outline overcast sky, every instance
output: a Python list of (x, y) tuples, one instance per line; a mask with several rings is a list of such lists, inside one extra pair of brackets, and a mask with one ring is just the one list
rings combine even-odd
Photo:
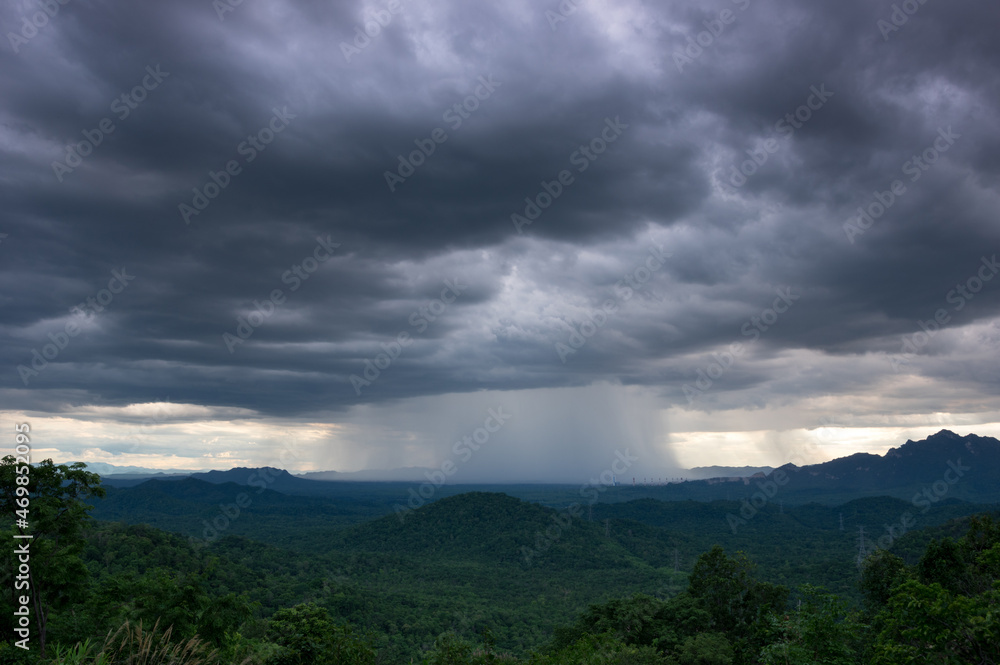
[(1000, 265), (1000, 121), (1000, 5), (991, 0), (791, 2), (787, 0), (507, 2), (192, 0), (152, 3), (53, 0), (2, 4), (0, 66), (0, 423), (13, 443), (13, 423), (31, 423), (36, 457), (161, 467), (208, 468), (266, 464), (298, 470), (457, 466), (451, 480), (577, 480), (599, 474), (629, 449), (629, 475), (666, 474), (678, 466), (817, 462), (863, 450), (877, 452), (941, 429), (1000, 435)]

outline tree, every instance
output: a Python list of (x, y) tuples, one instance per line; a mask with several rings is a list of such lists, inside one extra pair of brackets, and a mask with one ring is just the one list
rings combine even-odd
[(877, 634), (874, 645), (874, 662), (880, 665), (896, 665), (913, 662), (932, 662), (950, 665), (1000, 662), (1000, 530), (1000, 526), (987, 516), (971, 519), (968, 533), (957, 541), (947, 538), (931, 542), (916, 567), (917, 579), (904, 582), (895, 587), (885, 608), (872, 622)]
[(424, 658), (425, 665), (468, 665), (471, 661), (474, 648), (472, 644), (452, 633), (444, 633), (436, 638), (434, 647)]
[(555, 648), (564, 647), (576, 642), (585, 634), (597, 635), (608, 633), (627, 644), (642, 646), (653, 646), (664, 628), (663, 623), (657, 616), (666, 602), (645, 595), (637, 594), (630, 598), (622, 599), (614, 599), (604, 604), (595, 604), (590, 606), (572, 628), (557, 630)]
[[(56, 465), (49, 459), (32, 466), (19, 462), (12, 456), (5, 456), (0, 463), (0, 510), (6, 523), (7, 543), (14, 534), (31, 535), (30, 539), (19, 539), (19, 543), (26, 543), (30, 552), (27, 557), (30, 571), (27, 575), (28, 590), (37, 630), (40, 655), (45, 656), (48, 618), (50, 613), (80, 599), (87, 590), (88, 570), (79, 557), (85, 545), (83, 533), (90, 520), (88, 511), (94, 507), (83, 502), (92, 497), (102, 497), (106, 494), (97, 473), (86, 472), (86, 464)], [(13, 561), (4, 557), (3, 576), (12, 596), (11, 601), (16, 607), (18, 598), (25, 590), (15, 590)], [(22, 510), (24, 495), (17, 492), (17, 487), (27, 487), (28, 515), (26, 520), (14, 522), (15, 510)], [(18, 484), (18, 476), (27, 477), (27, 484)], [(12, 624), (7, 624), (8, 633), (13, 636)], [(11, 612), (4, 612), (5, 617), (11, 617)]]
[(213, 595), (206, 590), (211, 567), (199, 573), (193, 571), (177, 572), (161, 567), (148, 570), (143, 576), (119, 575), (107, 579), (95, 596), (96, 604), (105, 610), (104, 614), (95, 616), (95, 623), (124, 621), (143, 622), (147, 625), (157, 624), (171, 629), (176, 638), (187, 639), (198, 636), (217, 648), (224, 648), (244, 623), (250, 620), (260, 603), (251, 603), (245, 594), (229, 593), (221, 596)]
[(925, 585), (915, 581), (908, 581), (898, 587), (880, 618), (881, 629), (874, 646), (876, 665), (900, 665), (918, 662), (932, 662), (944, 665), (964, 665), (970, 663), (1000, 663), (1000, 582), (996, 582), (992, 591), (972, 597), (952, 594), (937, 583)]
[(895, 587), (908, 579), (906, 565), (900, 557), (883, 549), (878, 549), (863, 561), (859, 586), (863, 596), (864, 609), (869, 617), (873, 616), (883, 609), (889, 600)]
[(939, 540), (931, 540), (917, 565), (917, 575), (920, 582), (924, 584), (936, 583), (952, 593), (962, 593), (968, 587), (967, 578), (969, 572), (962, 547), (951, 538), (947, 537)]
[(579, 640), (552, 653), (537, 657), (530, 662), (534, 665), (674, 665), (674, 662), (670, 660), (651, 647), (630, 645), (619, 640), (610, 634), (597, 635), (585, 634)]
[(857, 645), (863, 638), (865, 628), (847, 613), (846, 604), (836, 596), (825, 593), (823, 589), (805, 584), (801, 589), (803, 604), (794, 613), (771, 617), (778, 638), (762, 650), (760, 661), (766, 665), (850, 665), (856, 662)]
[(684, 592), (665, 602), (656, 617), (661, 621), (662, 630), (654, 643), (658, 649), (664, 652), (672, 652), (678, 650), (691, 637), (695, 636), (705, 629), (712, 622), (712, 617), (697, 600), (691, 597), (689, 593)]
[(582, 636), (609, 634), (616, 640), (632, 646), (652, 646), (663, 654), (677, 652), (688, 638), (694, 637), (712, 623), (712, 616), (686, 592), (668, 600), (661, 600), (640, 594), (624, 599), (615, 599), (603, 604), (592, 604), (571, 627), (556, 628), (553, 649), (558, 650), (577, 643)]
[(727, 556), (721, 546), (717, 545), (698, 558), (690, 576), (688, 593), (702, 604), (712, 616), (712, 630), (724, 632), (733, 647), (735, 663), (749, 663), (755, 658), (764, 643), (763, 627), (767, 616), (784, 610), (788, 596), (788, 588), (757, 581), (754, 576), (755, 566), (741, 551), (734, 557)]
[(369, 642), (354, 634), (349, 626), (338, 625), (332, 622), (326, 609), (311, 603), (280, 610), (273, 615), (267, 630), (267, 638), (285, 648), (271, 660), (274, 665), (375, 665), (376, 652)]
[(482, 636), (482, 645), (478, 646), (472, 642), (457, 635), (453, 632), (447, 632), (439, 635), (435, 641), (434, 647), (424, 655), (423, 665), (499, 665), (505, 663), (515, 664), (521, 661), (507, 654), (496, 652), (495, 641), (487, 628)]
[(730, 665), (733, 661), (733, 649), (724, 634), (712, 632), (710, 633), (701, 633), (687, 638), (678, 651), (677, 658), (680, 665)]

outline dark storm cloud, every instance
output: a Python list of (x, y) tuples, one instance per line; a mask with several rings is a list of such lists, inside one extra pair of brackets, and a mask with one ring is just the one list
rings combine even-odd
[[(5, 404), (52, 412), (87, 403), (117, 405), (158, 399), (292, 415), (423, 395), (584, 385), (605, 379), (654, 386), (674, 402), (717, 350), (748, 339), (742, 327), (773, 304), (777, 288), (791, 288), (801, 299), (754, 343), (706, 401), (756, 387), (761, 404), (790, 394), (846, 392), (883, 378), (889, 364), (851, 374), (824, 364), (830, 359), (899, 353), (900, 338), (944, 306), (953, 314), (949, 333), (998, 315), (1000, 281), (987, 285), (959, 312), (945, 298), (1000, 249), (996, 203), (1000, 48), (991, 32), (1000, 10), (988, 1), (929, 2), (885, 40), (876, 22), (892, 13), (892, 3), (690, 2), (669, 5), (585, 3), (552, 30), (543, 5), (404, 2), (385, 27), (348, 59), (342, 50), (385, 4), (245, 1), (220, 17), (209, 1), (139, 4), (75, 1), (64, 6), (28, 42), (0, 52), (3, 209), (0, 267)], [(954, 363), (909, 363), (908, 370), (955, 382), (955, 366), (994, 343), (942, 338), (924, 354), (954, 354)], [(277, 288), (284, 301), (232, 354), (222, 338)], [(843, 225), (899, 179), (907, 189), (862, 235), (848, 235)], [(611, 298), (618, 309), (564, 364), (555, 348)], [(566, 169), (574, 179), (521, 233), (510, 221)], [(736, 19), (680, 72), (675, 56), (725, 9)], [(627, 300), (616, 285), (640, 265), (652, 245), (672, 256)], [(135, 280), (86, 320), (69, 309), (106, 289), (113, 271), (125, 268)], [(385, 177), (441, 128), (448, 138), (391, 192)], [(107, 117), (115, 127), (70, 173), (52, 167)], [(71, 322), (83, 328), (35, 375), (18, 372)], [(413, 339), (369, 385), (351, 384), (404, 331)], [(340, 246), (293, 290), (289, 272), (313, 254), (319, 237)], [(466, 286), (424, 329), (410, 320), (439, 297), (448, 279)], [(812, 351), (816, 368), (783, 384), (781, 359), (796, 350)], [(958, 138), (925, 169), (912, 165), (948, 127)], [(5, 32), (17, 32), (37, 5), (9, 5), (0, 16)], [(495, 81), (456, 127), (447, 112), (475, 95), (483, 80)], [(591, 160), (583, 151), (615, 120), (624, 129)], [(214, 174), (227, 185), (196, 216), (178, 207), (196, 208)], [(739, 186), (731, 175), (755, 154), (767, 160)], [(995, 393), (995, 378), (965, 374), (962, 379)]]

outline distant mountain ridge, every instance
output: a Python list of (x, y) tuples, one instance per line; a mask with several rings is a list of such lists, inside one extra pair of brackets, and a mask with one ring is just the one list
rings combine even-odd
[(866, 496), (881, 494), (907, 499), (924, 490), (932, 491), (933, 496), (980, 502), (1000, 502), (1000, 440), (969, 434), (964, 437), (948, 430), (942, 430), (918, 442), (909, 440), (897, 448), (890, 449), (882, 456), (865, 453), (859, 453), (820, 464), (799, 467), (788, 463), (767, 476), (772, 479), (779, 470), (789, 478), (781, 493), (836, 491), (847, 491)]
[(819, 464), (797, 467), (792, 464), (783, 465), (780, 469), (792, 469), (796, 473), (806, 473), (813, 477), (835, 480), (850, 480), (864, 484), (865, 479), (872, 483), (883, 482), (919, 482), (934, 481), (949, 469), (948, 459), (957, 463), (961, 459), (965, 465), (972, 461), (990, 470), (1000, 471), (1000, 441), (992, 437), (981, 437), (971, 433), (963, 437), (948, 430), (943, 430), (920, 441), (909, 440), (897, 448), (891, 448), (882, 456), (866, 453), (858, 453)]
[[(354, 482), (424, 482), (435, 469), (420, 467), (404, 467), (393, 469), (369, 469), (351, 472), (345, 472), (330, 470), (299, 473), (283, 472), (295, 478), (312, 481), (333, 482), (341, 481)], [(212, 478), (219, 478), (218, 474), (228, 474), (235, 472), (248, 474), (268, 467), (253, 468), (239, 467), (227, 470), (156, 469), (136, 466), (118, 466), (106, 463), (86, 462), (88, 470), (113, 480), (120, 480), (146, 478), (165, 478), (198, 477), (209, 482), (221, 482)], [(709, 466), (676, 470), (675, 475), (686, 480), (696, 480), (712, 478), (749, 477), (759, 474), (768, 474), (774, 469), (769, 466), (743, 466), (739, 467), (723, 466)], [(226, 481), (241, 482), (238, 478), (233, 477)], [(511, 484), (505, 482), (495, 484)]]
[[(819, 464), (801, 466), (786, 464), (776, 469), (765, 467), (703, 467), (692, 469), (685, 482), (660, 485), (634, 487), (624, 482), (612, 492), (605, 492), (603, 500), (620, 501), (648, 497), (664, 500), (692, 500), (706, 501), (735, 498), (755, 491), (761, 480), (781, 478), (781, 500), (800, 501), (844, 502), (858, 497), (884, 495), (909, 500), (917, 493), (929, 488), (949, 497), (980, 503), (1000, 502), (1000, 440), (969, 434), (964, 437), (948, 430), (942, 430), (922, 440), (907, 442), (882, 454), (858, 453)], [(228, 482), (298, 495), (341, 495), (349, 490), (351, 483), (336, 482), (348, 480), (361, 483), (428, 483), (420, 468), (400, 469), (400, 480), (371, 480), (358, 475), (333, 472), (314, 472), (298, 475), (271, 467), (251, 468), (240, 467), (224, 471), (193, 472), (185, 475), (153, 476), (168, 481), (188, 477), (215, 484)], [(136, 486), (149, 478), (137, 475), (125, 476), (115, 474), (105, 477), (105, 482), (118, 487)], [(489, 487), (485, 482), (440, 488), (437, 499), (463, 488)], [(693, 479), (694, 472), (704, 474), (701, 479)]]
[(293, 475), (286, 470), (270, 467), (249, 468), (245, 467), (238, 467), (224, 471), (214, 470), (202, 473), (191, 474), (190, 478), (215, 484), (232, 483), (262, 489), (268, 489), (278, 492), (296, 495), (319, 495), (326, 494), (329, 488), (328, 484), (322, 481), (308, 479)]
[(688, 470), (683, 474), (686, 479), (697, 480), (701, 480), (713, 478), (732, 477), (750, 477), (760, 474), (770, 474), (775, 468), (768, 466), (755, 467), (751, 466), (734, 467), (724, 466), (709, 466), (707, 467), (694, 467)]
[[(713, 479), (652, 486), (445, 486), (422, 496), (413, 483), (327, 482), (305, 479), (271, 467), (206, 472), (190, 478), (148, 480), (128, 489), (112, 483), (107, 498), (94, 500), (96, 518), (146, 524), (184, 534), (198, 544), (210, 544), (233, 535), (314, 553), (335, 551), (363, 558), (370, 553), (400, 561), (448, 560), (460, 571), (471, 561), (487, 567), (504, 566), (505, 576), (542, 566), (547, 572), (583, 568), (605, 571), (612, 577), (635, 579), (677, 566), (677, 561), (718, 543), (781, 563), (784, 548), (811, 549), (808, 566), (798, 568), (791, 577), (802, 582), (822, 568), (841, 590), (854, 588), (857, 571), (853, 560), (860, 528), (873, 540), (883, 539), (909, 515), (907, 524), (921, 529), (977, 512), (995, 511), (1000, 503), (1000, 441), (990, 437), (963, 436), (944, 430), (921, 441), (909, 441), (880, 455), (861, 453), (802, 468), (789, 464), (754, 477)], [(792, 573), (781, 567), (782, 579)]]
[(112, 475), (125, 476), (129, 475), (136, 476), (142, 476), (187, 475), (199, 472), (203, 470), (183, 469), (157, 469), (148, 467), (134, 466), (121, 466), (100, 462), (85, 462), (88, 471), (96, 473), (102, 476)]
[(329, 481), (370, 481), (409, 482), (418, 481), (423, 482), (426, 478), (425, 474), (433, 471), (435, 469), (419, 467), (406, 467), (388, 470), (384, 469), (369, 469), (352, 472), (326, 471), (306, 472), (295, 475), (304, 479), (328, 482)]

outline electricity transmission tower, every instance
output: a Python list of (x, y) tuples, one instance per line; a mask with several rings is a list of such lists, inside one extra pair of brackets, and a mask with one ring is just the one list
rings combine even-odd
[(868, 555), (864, 535), (864, 527), (861, 525), (859, 535), (859, 549), (856, 562), (859, 568), (860, 567)]

